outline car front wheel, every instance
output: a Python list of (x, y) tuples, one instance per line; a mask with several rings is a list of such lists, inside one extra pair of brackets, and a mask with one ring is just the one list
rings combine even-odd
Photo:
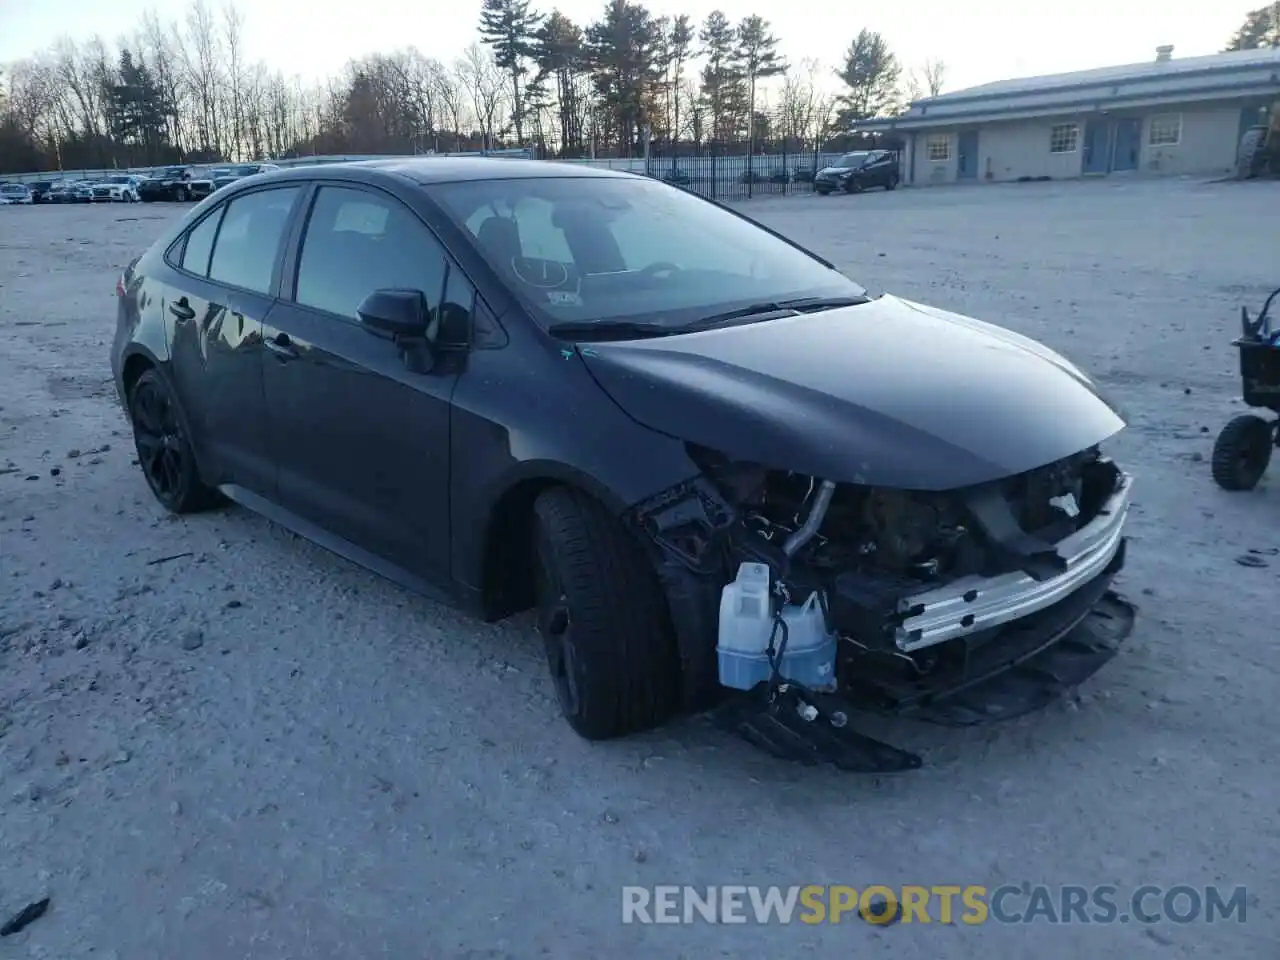
[(602, 740), (646, 730), (672, 717), (680, 702), (679, 658), (664, 596), (651, 563), (615, 517), (596, 501), (576, 491), (559, 487), (543, 492), (534, 505), (534, 549), (538, 622), (561, 711), (575, 731), (588, 740)]

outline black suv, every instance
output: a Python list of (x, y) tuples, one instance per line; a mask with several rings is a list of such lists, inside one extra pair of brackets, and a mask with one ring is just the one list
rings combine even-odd
[(834, 164), (819, 171), (814, 180), (814, 190), (824, 196), (838, 189), (853, 194), (869, 188), (879, 186), (893, 191), (898, 184), (900, 176), (897, 152), (886, 150), (872, 150), (847, 153), (839, 158)]
[(165, 201), (177, 201), (184, 202), (192, 199), (190, 184), (194, 174), (193, 168), (181, 165), (163, 168), (138, 184), (139, 199), (146, 202)]
[(50, 202), (49, 193), (54, 184), (54, 180), (44, 180), (30, 183), (29, 185), (32, 195), (32, 199), (33, 203), (39, 203)]

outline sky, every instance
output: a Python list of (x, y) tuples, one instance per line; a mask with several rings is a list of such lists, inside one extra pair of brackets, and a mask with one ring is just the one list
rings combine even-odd
[[(686, 13), (699, 21), (717, 7), (734, 20), (757, 12), (770, 21), (785, 56), (794, 63), (810, 57), (832, 67), (861, 28), (879, 31), (906, 68), (915, 67), (930, 58), (941, 58), (948, 66), (945, 89), (953, 90), (997, 80), (1152, 60), (1157, 45), (1174, 44), (1174, 58), (1218, 52), (1244, 20), (1248, 10), (1264, 1), (1208, 3), (1203, 0), (1076, 0), (1072, 3), (1029, 3), (1024, 0), (929, 0), (856, 4), (835, 0), (811, 0), (807, 3), (763, 3), (756, 0), (650, 0), (647, 5), (657, 16)], [(303, 0), (240, 0), (248, 56), (309, 82), (337, 73), (352, 58), (411, 45), (450, 64), (475, 37), (481, 0), (362, 0), (354, 5)], [(97, 34), (111, 42), (135, 32), (144, 11), (153, 10), (164, 20), (182, 20), (188, 5), (184, 0), (57, 0), (55, 12), (31, 0), (0, 0), (0, 63), (23, 58), (48, 47), (64, 34), (81, 41)], [(604, 0), (533, 0), (545, 13), (555, 6), (580, 25), (597, 18)], [(223, 0), (206, 0), (215, 9)]]

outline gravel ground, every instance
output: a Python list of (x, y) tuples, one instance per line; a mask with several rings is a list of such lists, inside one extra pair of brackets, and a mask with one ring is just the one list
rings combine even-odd
[[(1280, 558), (1247, 568), (1236, 557), (1280, 547), (1280, 484), (1274, 476), (1253, 494), (1226, 495), (1210, 482), (1207, 459), (1215, 432), (1240, 407), (1233, 349), (1239, 303), (1256, 304), (1275, 283), (1280, 185), (1134, 181), (915, 190), (850, 197), (759, 200), (743, 209), (825, 254), (866, 284), (1005, 324), (1058, 348), (1100, 377), (1128, 410), (1131, 425), (1111, 450), (1139, 478), (1124, 592), (1139, 605), (1139, 625), (1124, 653), (1073, 698), (1033, 717), (974, 732), (880, 723), (874, 732), (923, 753), (927, 767), (905, 777), (871, 778), (780, 765), (692, 720), (626, 742), (587, 745), (560, 720), (529, 619), (487, 626), (406, 593), (238, 508), (180, 521), (164, 515), (147, 492), (111, 391), (107, 359), (116, 273), (179, 210), (169, 207), (0, 209), (0, 915), (50, 895), (49, 914), (0, 944), (0, 956), (155, 958), (330, 958), (631, 955), (769, 957), (799, 955), (922, 958), (1277, 957), (1280, 825), (1273, 706), (1280, 662), (1274, 625), (1258, 615), (1275, 603)], [(1021, 883), (1249, 886), (1247, 923), (1011, 925), (623, 926), (623, 884)]]

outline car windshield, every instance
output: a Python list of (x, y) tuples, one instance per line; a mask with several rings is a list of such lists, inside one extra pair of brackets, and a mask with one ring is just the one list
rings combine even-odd
[(861, 297), (866, 291), (834, 269), (738, 215), (677, 188), (647, 178), (541, 177), (433, 184), (431, 194), (474, 240), (483, 256), (543, 325), (624, 322), (676, 329), (722, 313), (751, 305), (811, 297)]
[(238, 176), (248, 176), (257, 173), (259, 168), (257, 165), (244, 165), (233, 168), (227, 171), (223, 173)]
[(130, 176), (119, 175), (121, 176), (115, 176), (109, 177), (107, 182), (114, 184), (124, 184), (132, 182)]
[(182, 167), (173, 167), (165, 169), (162, 173), (162, 176), (169, 177), (181, 177), (184, 173), (186, 168)]
[(864, 152), (853, 152), (842, 155), (836, 165), (840, 167), (857, 167), (862, 165), (869, 157), (871, 153), (863, 151)]
[(231, 175), (231, 171), (230, 168), (217, 168), (210, 171), (208, 177), (213, 178)]
[(21, 194), (26, 192), (27, 188), (22, 185), (5, 185), (0, 188), (0, 192), (8, 194)]

